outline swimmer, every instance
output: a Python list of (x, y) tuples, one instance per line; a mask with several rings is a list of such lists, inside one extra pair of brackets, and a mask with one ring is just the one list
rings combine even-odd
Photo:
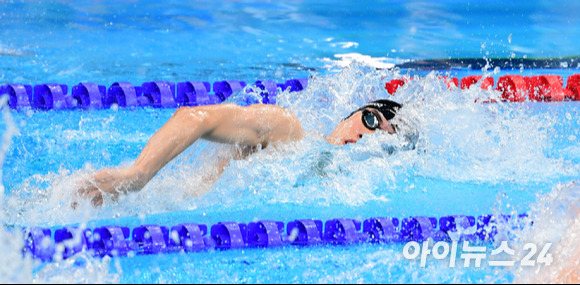
[[(289, 142), (301, 140), (305, 135), (302, 125), (294, 114), (282, 107), (278, 106), (259, 104), (244, 107), (234, 104), (229, 103), (217, 105), (179, 108), (164, 126), (153, 135), (131, 168), (104, 169), (98, 172), (81, 186), (77, 193), (83, 198), (90, 199), (95, 206), (102, 206), (104, 193), (108, 193), (114, 198), (121, 194), (139, 191), (166, 165), (199, 139), (240, 146), (243, 151), (236, 159), (243, 159), (260, 148), (264, 148), (274, 142)], [(389, 100), (376, 100), (353, 112), (339, 123), (334, 130), (326, 139), (331, 145), (344, 145), (358, 142), (364, 135), (382, 131), (395, 134), (398, 127), (391, 122), (402, 105)], [(220, 167), (221, 173), (226, 165), (222, 164)]]

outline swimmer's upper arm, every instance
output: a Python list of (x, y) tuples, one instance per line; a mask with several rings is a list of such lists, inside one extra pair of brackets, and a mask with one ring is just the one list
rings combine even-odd
[(271, 142), (282, 141), (294, 141), (303, 138), (304, 134), (303, 128), (296, 116), (286, 109), (278, 106), (259, 104), (243, 107), (233, 104), (221, 104), (204, 108), (208, 115), (205, 121), (206, 131), (202, 138), (207, 140), (225, 143), (255, 146), (259, 144), (266, 145)]

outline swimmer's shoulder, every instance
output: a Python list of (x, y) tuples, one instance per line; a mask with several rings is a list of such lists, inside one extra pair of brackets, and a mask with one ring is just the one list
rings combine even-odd
[(295, 114), (289, 110), (283, 107), (275, 105), (259, 104), (256, 104), (244, 107), (260, 123), (258, 123), (261, 129), (269, 134), (269, 141), (295, 141), (303, 139), (305, 136), (305, 132), (299, 120)]

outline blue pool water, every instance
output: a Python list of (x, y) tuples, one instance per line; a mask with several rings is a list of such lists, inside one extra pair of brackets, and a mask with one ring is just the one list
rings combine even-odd
[[(106, 259), (84, 257), (45, 265), (21, 257), (19, 239), (6, 232), (7, 228), (77, 224), (137, 226), (141, 224), (215, 223), (221, 221), (238, 221), (351, 218), (422, 215), (438, 217), (451, 214), (530, 213), (536, 222), (534, 233), (520, 233), (529, 242), (556, 241), (573, 220), (566, 213), (579, 195), (566, 189), (570, 182), (580, 178), (580, 102), (475, 104), (476, 99), (495, 97), (495, 91), (448, 89), (437, 75), (467, 76), (487, 73), (496, 78), (505, 74), (557, 74), (565, 77), (580, 72), (575, 64), (563, 64), (557, 69), (510, 69), (493, 65), (486, 71), (464, 67), (439, 71), (408, 69), (385, 69), (402, 63), (427, 59), (488, 58), (542, 58), (563, 59), (578, 55), (580, 15), (573, 13), (579, 4), (573, 1), (556, 5), (547, 1), (465, 3), (461, 2), (383, 1), (362, 4), (356, 1), (191, 2), (121, 1), (0, 2), (0, 84), (57, 82), (70, 85), (88, 81), (109, 85), (117, 81), (140, 83), (157, 79), (178, 82), (188, 80), (283, 80), (311, 76), (307, 91), (281, 94), (277, 103), (296, 113), (309, 136), (301, 142), (270, 147), (245, 160), (233, 161), (214, 184), (206, 182), (217, 157), (231, 157), (230, 147), (200, 141), (171, 163), (139, 193), (132, 194), (96, 209), (84, 202), (75, 210), (70, 208), (76, 182), (102, 168), (131, 164), (152, 134), (172, 116), (174, 109), (117, 109), (93, 111), (6, 112), (1, 124), (6, 155), (2, 170), (0, 249), (0, 282), (119, 282), (124, 283), (311, 282), (315, 283), (376, 282), (510, 282), (531, 275), (526, 269), (452, 268), (433, 261), (424, 269), (402, 257), (402, 245), (369, 245), (333, 247), (262, 249)], [(425, 79), (409, 82), (393, 97), (406, 106), (402, 111), (421, 134), (417, 150), (386, 154), (385, 147), (405, 144), (402, 138), (379, 134), (363, 138), (357, 145), (330, 147), (323, 139), (344, 116), (370, 100), (387, 96), (382, 87), (389, 79), (417, 74)]]

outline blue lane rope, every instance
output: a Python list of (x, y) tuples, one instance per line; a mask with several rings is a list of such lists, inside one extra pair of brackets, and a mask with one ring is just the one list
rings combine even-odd
[(220, 250), (254, 248), (269, 248), (293, 245), (295, 246), (342, 245), (364, 243), (401, 243), (413, 241), (422, 242), (431, 239), (435, 241), (444, 241), (461, 240), (479, 243), (493, 242), (502, 233), (531, 227), (533, 223), (526, 214), (516, 215), (448, 216), (439, 219), (431, 217), (411, 217), (400, 220), (396, 218), (371, 218), (362, 222), (355, 219), (336, 219), (323, 222), (319, 220), (297, 220), (287, 223), (272, 221), (261, 221), (245, 224), (230, 222), (221, 222), (212, 226), (208, 231), (208, 227), (202, 224), (186, 223), (171, 227), (155, 225), (142, 225), (131, 230), (127, 227), (113, 226), (98, 227), (93, 230), (76, 227), (66, 227), (56, 230), (53, 236), (50, 229), (36, 228), (24, 229), (25, 245), (23, 253), (45, 262), (69, 258), (81, 252), (87, 252), (96, 257), (121, 257), (130, 254), (161, 254), (179, 252), (195, 252), (209, 250)]
[[(11, 84), (0, 86), (0, 95), (9, 95), (9, 108), (18, 110), (27, 109), (45, 110), (82, 109), (107, 109), (115, 104), (121, 108), (134, 107), (175, 108), (183, 106), (196, 106), (218, 104), (224, 101), (234, 93), (244, 88), (247, 84), (243, 81), (217, 81), (211, 86), (209, 82), (193, 81), (181, 82), (177, 84), (165, 81), (144, 82), (141, 86), (136, 86), (128, 82), (116, 82), (107, 89), (105, 86), (94, 83), (81, 83), (72, 87), (71, 94), (68, 94), (69, 86), (61, 84), (42, 84), (33, 86), (21, 84)], [(293, 79), (280, 84), (270, 80), (266, 81), (256, 81), (254, 85), (261, 90), (254, 90), (261, 95), (264, 104), (276, 104), (276, 98), (278, 94), (278, 88), (292, 92), (304, 90), (308, 84), (308, 79)]]

